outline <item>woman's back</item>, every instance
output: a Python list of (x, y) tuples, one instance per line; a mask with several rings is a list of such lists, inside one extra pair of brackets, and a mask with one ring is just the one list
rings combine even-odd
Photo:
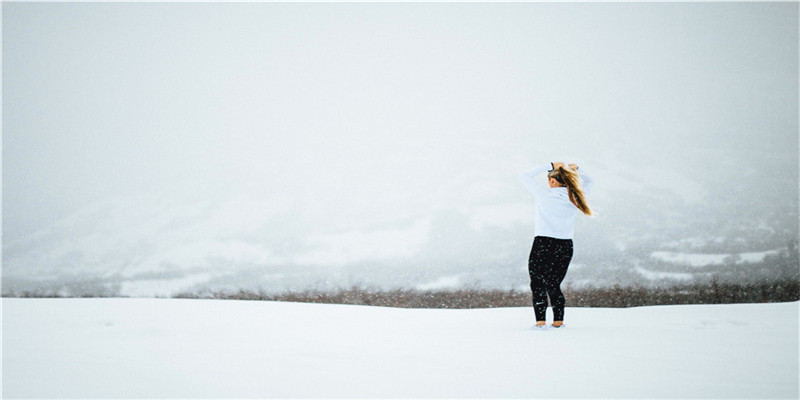
[[(520, 175), (521, 181), (535, 197), (534, 218), (534, 226), (535, 236), (544, 236), (562, 239), (572, 239), (574, 235), (574, 228), (575, 218), (579, 210), (569, 197), (569, 191), (567, 187), (547, 187), (536, 182), (535, 176), (547, 170), (549, 166), (545, 164), (527, 171)], [(581, 176), (584, 180), (583, 191), (586, 192), (592, 188), (594, 180), (582, 170)]]
[(557, 188), (547, 188), (548, 193), (536, 196), (534, 207), (534, 226), (535, 236), (544, 236), (563, 239), (571, 239), (574, 235), (574, 225), (576, 216), (579, 211), (575, 205), (570, 201), (566, 188), (559, 187)]

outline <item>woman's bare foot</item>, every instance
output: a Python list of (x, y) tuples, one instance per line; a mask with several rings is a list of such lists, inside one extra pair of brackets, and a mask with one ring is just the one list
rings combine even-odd
[(546, 325), (546, 321), (537, 321), (536, 324), (537, 327), (542, 327)]
[(563, 321), (554, 321), (552, 325), (553, 327), (558, 328), (562, 326), (563, 325)]

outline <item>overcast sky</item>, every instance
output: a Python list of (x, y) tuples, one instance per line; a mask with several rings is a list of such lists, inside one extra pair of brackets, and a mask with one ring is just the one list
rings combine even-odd
[(759, 176), (769, 176), (772, 188), (797, 203), (798, 133), (798, 3), (478, 3), (3, 3), (3, 233), (6, 240), (16, 239), (100, 199), (150, 193), (189, 197), (225, 196), (246, 193), (272, 207), (280, 203), (287, 213), (301, 210), (312, 217), (340, 216), (340, 223), (394, 213), (411, 213), (520, 200), (517, 173), (538, 163), (564, 158), (595, 168), (608, 184), (624, 184), (625, 177), (669, 180), (672, 189), (700, 201), (714, 200), (720, 178), (747, 176), (742, 183), (758, 189)]

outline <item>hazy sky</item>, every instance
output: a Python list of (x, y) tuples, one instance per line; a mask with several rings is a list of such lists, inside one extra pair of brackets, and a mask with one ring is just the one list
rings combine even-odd
[(15, 240), (101, 199), (152, 193), (189, 198), (247, 194), (279, 214), (303, 214), (311, 221), (329, 221), (332, 231), (355, 221), (379, 221), (382, 216), (516, 202), (523, 197), (516, 175), (538, 162), (564, 158), (599, 171), (597, 202), (612, 207), (611, 188), (650, 183), (690, 201), (716, 201), (734, 185), (747, 185), (761, 191), (763, 179), (796, 207), (798, 155), (798, 3), (346, 3), (3, 3), (3, 233), (6, 240)]

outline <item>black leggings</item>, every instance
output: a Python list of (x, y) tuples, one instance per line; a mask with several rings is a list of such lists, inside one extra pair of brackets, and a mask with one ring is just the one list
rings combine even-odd
[(563, 321), (565, 301), (560, 285), (565, 276), (573, 254), (573, 243), (571, 239), (558, 239), (541, 236), (535, 236), (529, 259), (529, 271), (535, 316), (537, 321), (545, 321), (548, 296), (552, 307), (555, 321)]

